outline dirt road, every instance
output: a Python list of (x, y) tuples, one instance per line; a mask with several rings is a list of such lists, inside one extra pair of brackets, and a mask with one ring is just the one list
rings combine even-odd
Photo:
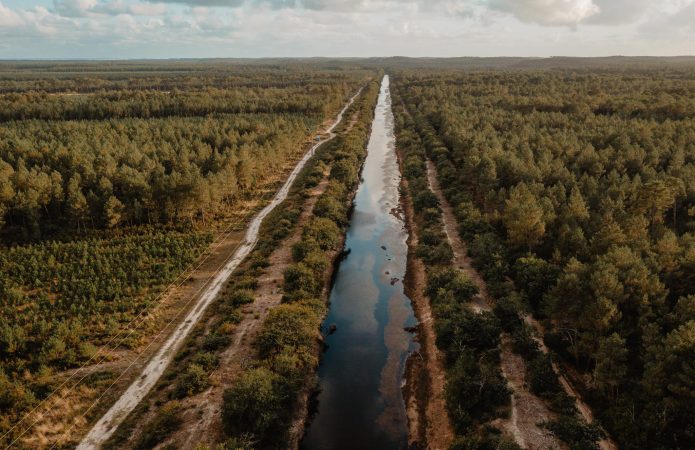
[(326, 129), (327, 138), (311, 147), (295, 167), (284, 184), (276, 194), (270, 203), (253, 218), (247, 229), (244, 241), (223, 267), (207, 286), (186, 316), (176, 327), (173, 332), (144, 368), (141, 374), (128, 388), (117, 401), (101, 418), (79, 444), (78, 450), (97, 449), (109, 438), (128, 415), (142, 400), (157, 382), (166, 368), (170, 364), (178, 349), (200, 318), (207, 307), (216, 297), (230, 275), (256, 245), (259, 229), (266, 216), (287, 197), (290, 187), (306, 163), (311, 158), (318, 147), (336, 136), (333, 130), (341, 121), (344, 113), (361, 92), (354, 95), (340, 112), (331, 126)]

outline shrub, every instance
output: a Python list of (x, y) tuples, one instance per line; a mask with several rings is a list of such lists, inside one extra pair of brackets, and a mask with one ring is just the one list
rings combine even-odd
[(445, 391), (447, 407), (455, 429), (460, 434), (465, 434), (474, 421), (484, 422), (496, 416), (497, 408), (508, 403), (510, 392), (503, 377), (496, 366), (479, 364), (477, 355), (471, 349), (464, 349), (456, 362), (447, 372), (447, 381)]
[(596, 442), (601, 439), (602, 433), (596, 426), (587, 424), (571, 416), (562, 415), (557, 419), (546, 424), (547, 428), (551, 430), (557, 437), (569, 445), (571, 450), (597, 450), (599, 447)]
[(296, 300), (298, 295), (301, 298), (310, 296), (318, 291), (319, 284), (313, 272), (308, 266), (303, 263), (296, 263), (291, 265), (285, 270), (284, 277), (284, 289), (290, 296)]
[(438, 201), (436, 196), (428, 189), (421, 191), (414, 196), (413, 202), (413, 206), (417, 214), (427, 208), (438, 208)]
[(313, 210), (315, 216), (328, 219), (339, 224), (345, 224), (347, 220), (345, 205), (335, 197), (327, 195), (322, 195), (316, 203)]
[(232, 294), (230, 299), (233, 305), (237, 307), (246, 304), (254, 303), (255, 299), (254, 292), (249, 289), (239, 289)]
[(265, 359), (280, 352), (286, 348), (290, 348), (295, 352), (309, 352), (315, 342), (316, 334), (315, 323), (317, 319), (314, 311), (304, 306), (293, 304), (283, 304), (271, 310), (266, 319), (256, 341), (261, 357)]
[(148, 450), (154, 447), (165, 440), (170, 434), (178, 429), (183, 422), (179, 416), (179, 412), (181, 408), (180, 403), (176, 401), (172, 401), (162, 407), (154, 419), (145, 425), (140, 437), (135, 446), (136, 449)]
[(248, 370), (243, 373), (235, 385), (224, 392), (222, 413), (226, 431), (232, 436), (237, 436), (242, 433), (251, 433), (265, 440), (282, 440), (284, 435), (283, 426), (289, 419), (289, 412), (287, 406), (288, 399), (283, 387), (281, 377), (269, 370), (261, 367)]
[(209, 386), (208, 374), (204, 368), (197, 364), (191, 363), (193, 364), (189, 364), (184, 374), (179, 377), (175, 391), (176, 398), (181, 398), (199, 393)]
[(201, 367), (206, 371), (211, 371), (216, 368), (219, 364), (219, 358), (215, 354), (207, 352), (200, 352), (192, 357), (191, 362)]
[(216, 333), (211, 333), (204, 337), (202, 348), (207, 351), (213, 351), (221, 349), (228, 346), (230, 342), (229, 336)]
[(322, 250), (327, 250), (335, 248), (341, 237), (342, 233), (340, 229), (336, 223), (329, 219), (320, 217), (314, 217), (304, 229), (304, 239), (308, 238), (314, 240)]

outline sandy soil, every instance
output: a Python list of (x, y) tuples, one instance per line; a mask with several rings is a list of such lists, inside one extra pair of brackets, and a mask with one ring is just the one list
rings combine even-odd
[[(553, 414), (542, 400), (529, 391), (525, 383), (525, 365), (523, 359), (512, 352), (509, 338), (503, 334), (500, 357), (502, 373), (507, 380), (509, 388), (513, 391), (512, 396), (510, 418), (505, 420), (496, 420), (495, 424), (510, 437), (514, 439), (521, 447), (530, 449), (567, 448), (540, 424), (552, 418)], [(454, 253), (454, 264), (464, 272), (474, 283), (479, 288), (479, 293), (471, 303), (471, 307), (475, 312), (490, 311), (494, 300), (489, 296), (485, 282), (473, 266), (464, 242), (460, 239), (453, 210), (444, 197), (436, 176), (436, 169), (432, 162), (427, 160), (427, 173), (430, 187), (437, 198), (443, 213), (444, 228), (451, 246)]]
[[(408, 358), (406, 369), (406, 383), (404, 391), (408, 421), (410, 447), (437, 450), (448, 449), (454, 438), (454, 434), (447, 411), (444, 390), (446, 380), (443, 357), (436, 345), (433, 317), (429, 299), (424, 296), (424, 290), (426, 283), (425, 266), (421, 259), (417, 258), (414, 253), (418, 240), (418, 232), (415, 226), (413, 209), (409, 196), (402, 196), (401, 199), (409, 232), (408, 245), (409, 251), (405, 282), (406, 293), (411, 300), (418, 322), (416, 338), (420, 346), (419, 351)], [(407, 182), (404, 178), (401, 183), (407, 188)], [(403, 161), (399, 154), (399, 162)]]

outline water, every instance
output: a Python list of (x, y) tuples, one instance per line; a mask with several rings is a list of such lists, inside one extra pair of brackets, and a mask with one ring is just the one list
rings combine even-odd
[(325, 339), (328, 346), (319, 368), (319, 382), (318, 409), (311, 422), (302, 445), (303, 450), (403, 449), (407, 447), (407, 422), (401, 389), (406, 358), (416, 345), (405, 328), (416, 324), (409, 298), (404, 294), (403, 281), (407, 259), (407, 233), (399, 209), (399, 191), (400, 176), (394, 147), (393, 118), (389, 88), (389, 77), (385, 76), (382, 83), (368, 147), (368, 154), (355, 200), (355, 208), (346, 238), (346, 245), (351, 251), (347, 259), (341, 262), (330, 297), (330, 309), (324, 327), (336, 324), (337, 331)]

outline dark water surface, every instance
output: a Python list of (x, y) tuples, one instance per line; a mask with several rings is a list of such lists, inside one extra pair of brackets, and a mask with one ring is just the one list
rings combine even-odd
[(416, 345), (405, 328), (416, 324), (410, 300), (402, 291), (407, 259), (407, 233), (399, 209), (399, 187), (400, 177), (394, 146), (393, 118), (389, 88), (389, 78), (385, 76), (382, 83), (361, 183), (356, 194), (354, 211), (346, 239), (346, 245), (351, 251), (347, 259), (341, 262), (330, 297), (330, 310), (324, 325), (325, 329), (334, 323), (338, 330), (326, 339), (329, 348), (323, 356), (319, 370), (320, 388), (317, 411), (308, 429), (302, 445), (303, 450), (403, 449), (407, 447), (407, 423), (401, 389), (406, 358)]

